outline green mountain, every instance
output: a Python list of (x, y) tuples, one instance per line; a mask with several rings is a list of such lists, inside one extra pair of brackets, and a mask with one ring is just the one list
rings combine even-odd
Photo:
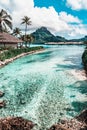
[(60, 36), (54, 36), (46, 27), (42, 27), (36, 30), (36, 31), (31, 34), (34, 38), (34, 43), (40, 43), (53, 42), (63, 42), (68, 41), (66, 39)]
[(36, 31), (31, 34), (34, 38), (34, 43), (41, 43), (54, 42), (83, 42), (87, 41), (87, 36), (84, 37), (79, 39), (74, 39), (68, 40), (63, 37), (59, 36), (56, 36), (51, 33), (46, 27), (42, 27), (36, 30)]
[(79, 39), (82, 41), (86, 42), (87, 40), (87, 36), (84, 36), (86, 37)]
[(87, 36), (84, 37), (79, 39), (73, 39), (67, 41), (71, 42), (86, 42), (87, 40)]

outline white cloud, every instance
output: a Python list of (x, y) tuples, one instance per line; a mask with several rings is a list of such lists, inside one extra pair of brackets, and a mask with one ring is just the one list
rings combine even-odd
[(78, 38), (83, 36), (87, 34), (87, 28), (86, 30), (87, 26), (85, 26), (81, 24), (77, 25), (71, 25), (70, 29), (71, 27), (71, 30), (68, 34), (69, 37), (72, 38)]
[[(21, 20), (25, 15), (31, 18), (32, 24), (29, 28), (29, 30), (33, 30), (33, 31), (38, 28), (42, 26), (44, 26), (48, 28), (51, 32), (59, 35), (70, 37), (72, 38), (73, 36), (71, 35), (75, 34), (76, 36), (73, 37), (79, 36), (84, 35), (87, 33), (87, 32), (84, 26), (81, 27), (81, 20), (77, 17), (72, 16), (74, 15), (68, 14), (65, 12), (61, 12), (58, 14), (53, 7), (45, 8), (46, 7), (41, 8), (37, 7), (34, 7), (34, 1), (32, 0), (22, 0), (24, 1), (18, 0), (11, 0), (13, 1), (8, 0), (10, 1), (9, 7), (11, 11), (11, 13), (10, 11), (12, 18), (13, 16), (13, 23), (14, 27), (19, 27), (23, 29), (25, 28), (23, 27), (25, 26), (21, 25), (20, 26)], [(3, 3), (3, 7), (6, 8), (8, 8), (8, 4), (7, 6), (6, 3)], [(2, 5), (2, 0), (0, 0), (0, 5)], [(77, 25), (73, 25), (74, 22), (74, 24), (76, 23)]]
[(87, 0), (67, 0), (67, 5), (69, 6), (74, 10), (87, 9)]
[(0, 0), (0, 4), (9, 5), (10, 4), (10, 0)]
[(71, 23), (81, 23), (81, 20), (77, 19), (79, 18), (77, 17), (72, 16), (74, 15), (68, 14), (65, 12), (60, 12), (59, 15), (60, 19), (66, 22)]
[(12, 0), (13, 6), (13, 10), (14, 8), (17, 12), (19, 9), (19, 12), (22, 12), (25, 11), (23, 12), (31, 10), (34, 6), (34, 4), (33, 0)]

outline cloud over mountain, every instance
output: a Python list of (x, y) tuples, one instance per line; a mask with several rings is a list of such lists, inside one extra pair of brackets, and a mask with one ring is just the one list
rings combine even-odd
[[(68, 12), (63, 11), (59, 12), (56, 12), (55, 8), (52, 6), (48, 7), (50, 8), (42, 7), (38, 7), (34, 6), (34, 1), (32, 0), (22, 0), (24, 1), (18, 0), (0, 0), (0, 6), (1, 6), (0, 8), (8, 9), (11, 14), (13, 19), (13, 23), (14, 27), (18, 26), (19, 27), (23, 30), (24, 30), (24, 26), (22, 25), (20, 25), (22, 17), (26, 15), (30, 17), (32, 22), (32, 24), (28, 29), (32, 31), (34, 31), (38, 28), (42, 26), (44, 26), (48, 28), (51, 32), (57, 35), (61, 35), (65, 37), (70, 38), (84, 36), (87, 32), (84, 25), (82, 24), (82, 20), (81, 20), (77, 17), (67, 13)], [(69, 0), (66, 1), (69, 2)]]

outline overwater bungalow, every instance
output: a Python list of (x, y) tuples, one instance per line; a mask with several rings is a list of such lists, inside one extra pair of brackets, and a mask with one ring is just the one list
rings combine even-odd
[(17, 48), (18, 47), (18, 43), (20, 47), (21, 45), (22, 47), (23, 41), (13, 36), (8, 33), (2, 32), (0, 32), (0, 46), (3, 47), (12, 47)]

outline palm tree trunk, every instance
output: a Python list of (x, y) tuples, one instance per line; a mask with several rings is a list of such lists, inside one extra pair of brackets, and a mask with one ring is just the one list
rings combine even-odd
[(25, 32), (25, 37), (26, 35), (27, 29), (27, 25), (26, 23)]
[(29, 43), (29, 48), (30, 46), (30, 41)]
[(26, 47), (29, 47), (27, 45), (28, 43), (26, 41)]
[(27, 40), (26, 35), (27, 29), (27, 25), (26, 23), (25, 30), (25, 36), (26, 48), (27, 46)]

